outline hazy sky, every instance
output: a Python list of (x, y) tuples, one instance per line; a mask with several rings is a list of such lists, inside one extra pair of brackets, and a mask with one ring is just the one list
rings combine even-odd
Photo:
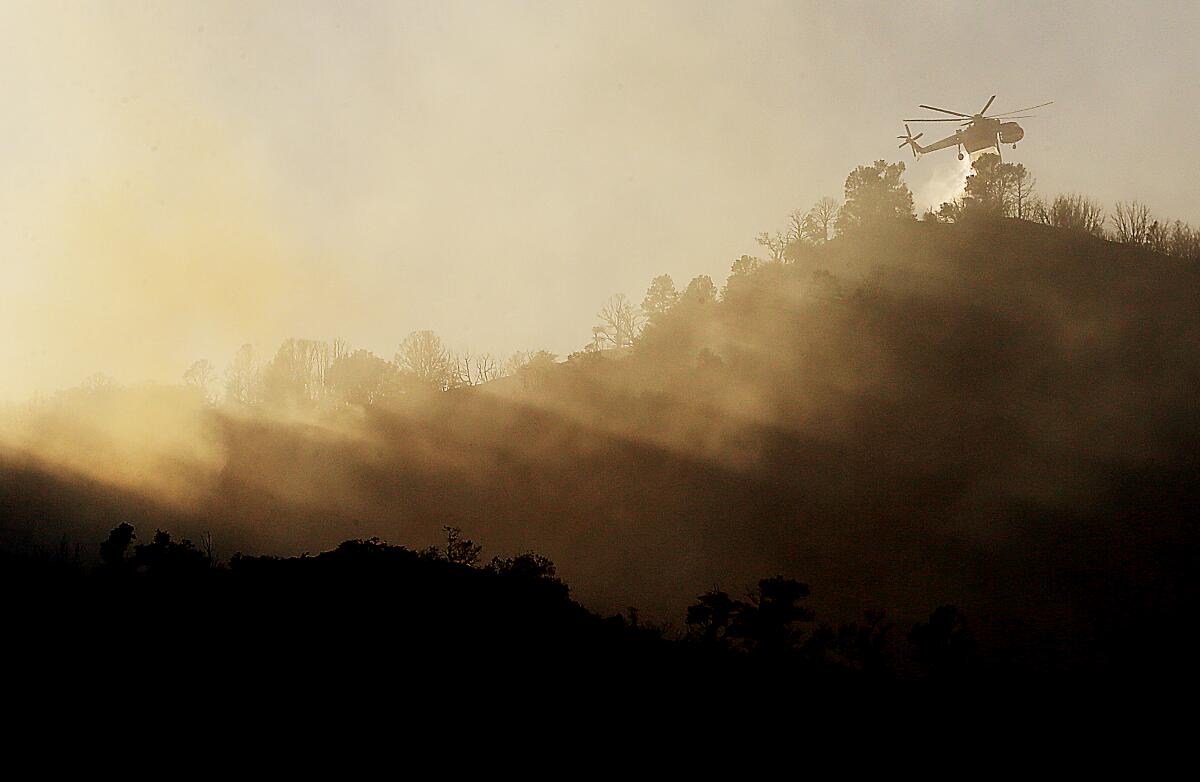
[[(1101, 201), (1143, 199), (1157, 215), (1200, 222), (1200, 167), (1195, 139), (1200, 111), (1200, 3), (480, 2), (5, 2), (0, 5), (0, 88), (5, 109), (0, 134), (0, 400), (75, 383), (99, 370), (125, 381), (175, 381), (193, 359), (207, 357), (222, 370), (239, 344), (253, 341), (267, 358), (284, 337), (342, 338), (389, 358), (408, 331), (433, 328), (454, 348), (497, 352), (544, 348), (563, 355), (587, 343), (598, 307), (615, 291), (640, 301), (651, 277), (666, 271), (680, 284), (703, 272), (722, 282), (734, 257), (757, 251), (754, 234), (783, 227), (788, 211), (840, 192), (847, 172), (874, 159), (905, 160), (919, 209), (953, 191), (959, 167), (952, 151), (913, 161), (894, 138), (921, 102), (971, 113), (997, 92), (995, 110), (1058, 101), (1024, 124), (1027, 139), (1005, 155), (1030, 166), (1044, 194), (1080, 190)], [(928, 141), (950, 124), (924, 126)]]

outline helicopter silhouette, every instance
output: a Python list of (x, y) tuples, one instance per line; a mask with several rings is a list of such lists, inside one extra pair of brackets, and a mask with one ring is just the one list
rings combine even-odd
[[(1001, 144), (1011, 144), (1014, 150), (1024, 135), (1024, 129), (1013, 120), (1032, 117), (1038, 115), (1025, 115), (1020, 113), (1052, 105), (1053, 101), (990, 116), (986, 114), (996, 96), (994, 94), (977, 114), (967, 114), (922, 104), (920, 108), (951, 114), (954, 118), (917, 118), (904, 120), (906, 135), (896, 137), (903, 140), (900, 149), (908, 144), (916, 158), (923, 154), (952, 147), (958, 147), (958, 160), (964, 159), (964, 149), (971, 154), (994, 147), (999, 157)], [(965, 127), (955, 130), (954, 134), (924, 147), (916, 141), (923, 136), (923, 132), (913, 137), (908, 122), (959, 122)]]

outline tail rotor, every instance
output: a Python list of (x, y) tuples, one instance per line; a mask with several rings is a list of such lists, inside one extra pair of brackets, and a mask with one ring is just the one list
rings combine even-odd
[(905, 125), (906, 135), (896, 137), (903, 140), (898, 148), (902, 148), (907, 145), (910, 146), (915, 158), (919, 156), (920, 148), (916, 141), (923, 136), (923, 132), (913, 136), (907, 122)]

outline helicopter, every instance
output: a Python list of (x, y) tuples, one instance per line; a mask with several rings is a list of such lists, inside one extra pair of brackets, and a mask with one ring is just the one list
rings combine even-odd
[[(993, 95), (978, 113), (967, 114), (922, 104), (921, 108), (954, 115), (954, 118), (917, 118), (904, 120), (906, 135), (896, 137), (903, 140), (899, 147), (910, 146), (916, 159), (922, 154), (957, 146), (959, 161), (964, 158), (964, 149), (971, 154), (994, 147), (999, 157), (1001, 144), (1011, 144), (1013, 149), (1024, 136), (1024, 132), (1020, 125), (1012, 120), (1036, 116), (1021, 113), (1051, 105), (1054, 101), (990, 116), (986, 113), (997, 95)], [(923, 132), (913, 137), (908, 122), (959, 122), (966, 127), (955, 130), (954, 134), (924, 147), (917, 143)]]

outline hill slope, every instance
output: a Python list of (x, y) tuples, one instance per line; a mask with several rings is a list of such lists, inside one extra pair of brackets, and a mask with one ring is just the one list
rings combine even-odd
[[(330, 547), (342, 539), (375, 535), (412, 545), (432, 544), (447, 523), (503, 553), (533, 548), (551, 557), (583, 603), (606, 611), (636, 604), (654, 616), (678, 619), (684, 606), (715, 584), (736, 593), (762, 576), (779, 573), (811, 583), (818, 615), (845, 619), (875, 607), (912, 621), (942, 603), (956, 603), (978, 618), (982, 637), (1050, 665), (1102, 666), (1134, 652), (1147, 623), (1181, 635), (1195, 600), (1198, 447), (1200, 443), (1198, 270), (1166, 257), (1026, 223), (1005, 222), (967, 226), (915, 223), (813, 249), (795, 262), (732, 278), (721, 303), (682, 303), (648, 329), (638, 349), (627, 358), (581, 357), (494, 395), (486, 387), (295, 419), (198, 409), (190, 413), (216, 458), (202, 463), (174, 454), (153, 464), (189, 487), (185, 502), (160, 497), (172, 529), (187, 535), (210, 529), (224, 550), (289, 553)], [(25, 530), (91, 540), (120, 520), (90, 507), (94, 491), (109, 508), (123, 507), (112, 492), (50, 463), (12, 454), (0, 477), (0, 510), (9, 542)], [(135, 480), (122, 489), (141, 496)]]

